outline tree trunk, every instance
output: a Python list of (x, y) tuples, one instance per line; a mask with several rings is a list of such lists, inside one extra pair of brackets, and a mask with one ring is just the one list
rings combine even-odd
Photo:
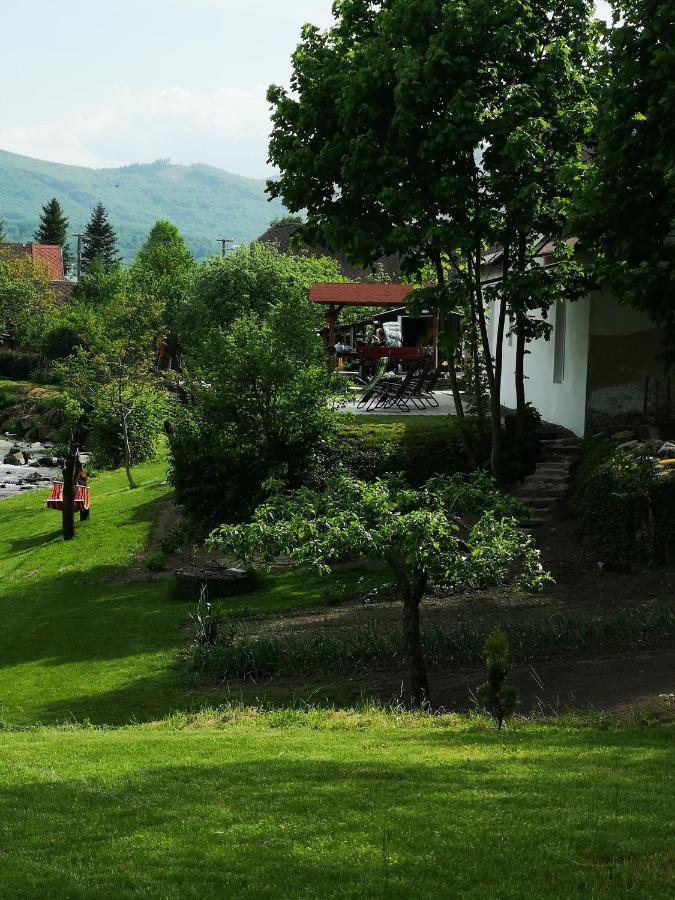
[[(507, 303), (503, 295), (499, 304), (499, 310), (497, 330), (495, 338), (495, 354), (493, 383), (491, 393), (491, 427), (492, 439), (491, 468), (493, 474), (498, 481), (502, 479), (502, 440), (501, 417), (501, 389), (503, 362), (503, 346), (505, 327)], [(506, 283), (509, 267), (509, 248), (504, 246), (503, 255), (503, 272), (502, 285)]]
[[(449, 375), (452, 393), (457, 417), (463, 419), (465, 414), (455, 369), (455, 362), (454, 358), (449, 358), (448, 363)], [(438, 286), (441, 288), (445, 287), (445, 275), (440, 254), (436, 253), (434, 256), (434, 262), (436, 269)]]
[(522, 315), (518, 314), (516, 318), (516, 348), (515, 371), (516, 414), (515, 437), (516, 444), (520, 444), (524, 437), (525, 428), (526, 406), (524, 364), (526, 342), (524, 331), (524, 324)]
[(136, 489), (138, 486), (133, 477), (131, 466), (131, 451), (126, 420), (123, 423), (124, 458), (124, 466), (130, 489)]
[[(516, 410), (515, 440), (518, 445), (524, 439), (526, 414), (526, 405), (524, 363), (526, 344), (525, 327), (527, 314), (520, 302), (515, 321), (516, 339), (515, 378)], [(518, 258), (517, 262), (519, 274), (524, 274), (526, 267), (527, 242), (525, 232), (520, 232), (518, 239)]]
[(64, 542), (75, 539), (74, 510), (75, 481), (77, 476), (77, 447), (71, 438), (64, 462), (63, 469), (62, 514), (62, 534)]
[(404, 562), (394, 559), (389, 562), (396, 576), (403, 605), (403, 636), (409, 675), (409, 699), (412, 709), (431, 704), (431, 698), (425, 660), (421, 641), (419, 607), (427, 587), (428, 577), (425, 569), (418, 573), (412, 584), (406, 571)]

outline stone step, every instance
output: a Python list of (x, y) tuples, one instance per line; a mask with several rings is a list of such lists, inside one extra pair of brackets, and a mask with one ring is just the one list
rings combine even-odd
[(554, 498), (542, 496), (535, 496), (531, 497), (523, 497), (520, 501), (526, 506), (534, 508), (549, 508), (556, 504), (559, 498)]
[(561, 498), (567, 491), (566, 486), (558, 487), (545, 486), (544, 488), (527, 486), (520, 487), (514, 495), (516, 499), (520, 500), (532, 498), (542, 498), (546, 497), (551, 500)]
[(551, 473), (568, 475), (570, 471), (570, 466), (565, 464), (561, 464), (553, 462), (541, 462), (536, 466), (535, 472), (551, 472)]

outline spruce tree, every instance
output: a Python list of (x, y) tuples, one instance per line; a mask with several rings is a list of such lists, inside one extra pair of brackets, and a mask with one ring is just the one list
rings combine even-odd
[(5, 224), (4, 220), (0, 219), (0, 243), (4, 242), (6, 241)]
[(120, 259), (117, 253), (117, 236), (109, 221), (107, 211), (100, 201), (93, 211), (91, 218), (86, 227), (82, 243), (82, 270), (86, 271), (93, 261), (99, 259), (106, 268), (111, 268), (119, 263)]
[(68, 236), (69, 220), (65, 215), (60, 204), (57, 199), (53, 199), (43, 206), (39, 226), (35, 233), (34, 238), (37, 243), (59, 246), (62, 248), (64, 271), (68, 272), (72, 265), (72, 254), (68, 242)]

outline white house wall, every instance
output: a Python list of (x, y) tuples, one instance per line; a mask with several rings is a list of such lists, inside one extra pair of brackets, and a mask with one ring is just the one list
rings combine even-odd
[[(566, 327), (564, 375), (560, 383), (554, 383), (555, 340), (552, 333), (550, 340), (538, 340), (529, 343), (524, 365), (526, 400), (538, 410), (545, 421), (561, 425), (579, 436), (584, 436), (586, 421), (586, 403), (589, 339), (590, 302), (587, 296), (575, 302), (566, 304)], [(515, 339), (504, 341), (502, 404), (509, 408), (516, 408), (515, 382)], [(496, 326), (495, 317), (493, 312), (491, 325), (493, 349)], [(557, 311), (552, 310), (549, 319), (555, 329)]]

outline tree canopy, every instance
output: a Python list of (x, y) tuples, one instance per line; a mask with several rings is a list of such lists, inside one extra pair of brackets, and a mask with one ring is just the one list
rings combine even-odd
[(673, 41), (675, 18), (672, 3), (655, 0), (619, 0), (613, 3), (616, 18), (606, 47), (602, 99), (599, 109), (592, 164), (578, 210), (577, 228), (584, 245), (593, 252), (596, 261), (595, 272), (601, 284), (638, 308), (647, 311), (656, 322), (666, 327), (670, 355), (675, 358), (675, 242), (671, 239), (675, 226), (675, 48)]
[(105, 267), (110, 268), (118, 264), (120, 260), (117, 250), (117, 239), (115, 231), (109, 220), (107, 211), (100, 202), (93, 211), (85, 230), (82, 242), (82, 267), (85, 272), (95, 260), (99, 260)]
[(62, 250), (64, 269), (67, 274), (72, 266), (72, 254), (69, 244), (68, 234), (69, 220), (65, 215), (58, 200), (54, 198), (43, 206), (40, 222), (34, 236), (36, 241), (41, 244), (60, 246)]

